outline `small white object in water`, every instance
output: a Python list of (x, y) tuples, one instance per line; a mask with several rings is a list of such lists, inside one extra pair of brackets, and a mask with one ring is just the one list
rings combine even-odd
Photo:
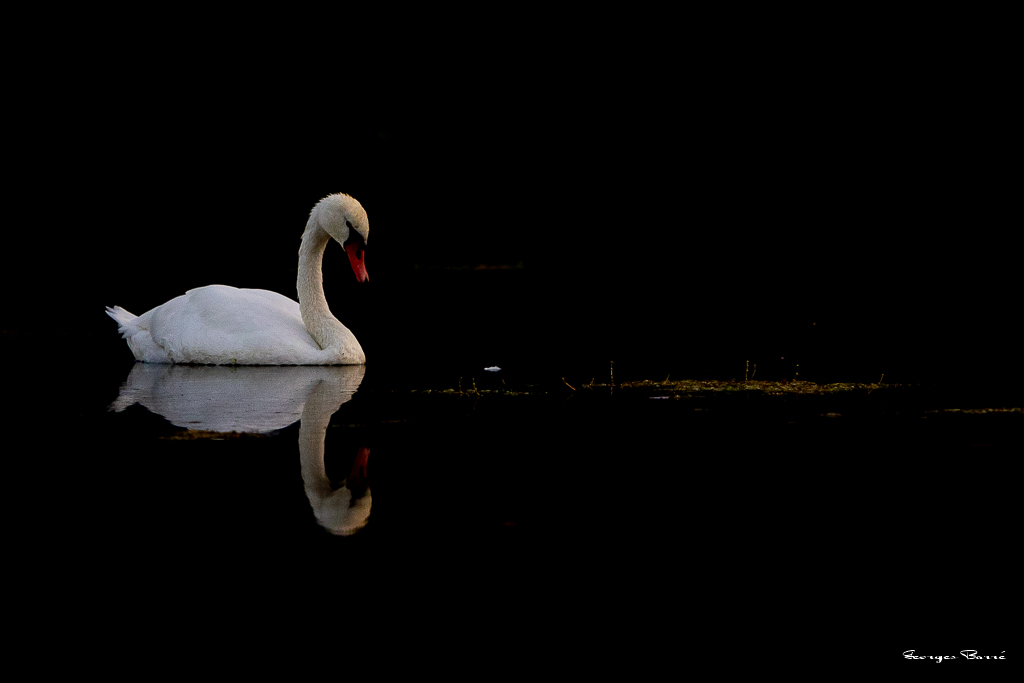
[(484, 368), (485, 371), (494, 372), (500, 371), (501, 369), (500, 367), (496, 366), (490, 366), (492, 367), (488, 367)]

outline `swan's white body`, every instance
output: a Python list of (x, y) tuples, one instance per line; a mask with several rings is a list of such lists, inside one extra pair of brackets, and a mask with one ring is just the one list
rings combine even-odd
[(321, 349), (305, 327), (298, 303), (282, 295), (266, 290), (242, 289), (221, 285), (213, 285), (192, 290), (137, 317), (118, 307), (107, 312), (119, 323), (119, 328), (137, 360), (153, 363), (182, 363), (224, 365), (312, 365), (357, 364), (366, 362), (362, 350), (354, 335), (346, 327), (339, 330), (346, 337), (339, 346)]
[(324, 199), (312, 209), (300, 247), (297, 286), (299, 303), (271, 291), (215, 285), (194, 289), (137, 317), (120, 307), (107, 308), (137, 360), (154, 363), (181, 363), (227, 365), (315, 365), (364, 364), (365, 355), (354, 334), (332, 315), (324, 297), (321, 268), (323, 252), (329, 239), (336, 239), (345, 246), (357, 279), (363, 282), (367, 277), (362, 261), (362, 247), (368, 236), (368, 223), (365, 211), (354, 198), (337, 193)]

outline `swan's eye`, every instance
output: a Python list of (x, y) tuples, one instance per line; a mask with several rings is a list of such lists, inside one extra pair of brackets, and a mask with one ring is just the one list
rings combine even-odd
[(350, 221), (346, 220), (345, 224), (349, 230), (349, 236), (346, 242), (354, 241), (358, 241), (361, 243), (365, 242), (363, 235), (352, 225)]
[(356, 247), (356, 253), (358, 258), (362, 258), (365, 243), (363, 235), (356, 230), (347, 220), (346, 224), (350, 231), (348, 238), (345, 242), (346, 246), (351, 243), (355, 243)]

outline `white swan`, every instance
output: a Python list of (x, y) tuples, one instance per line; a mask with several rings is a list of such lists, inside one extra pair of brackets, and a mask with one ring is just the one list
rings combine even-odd
[(365, 363), (365, 355), (354, 334), (332, 315), (325, 298), (322, 285), (322, 256), (329, 239), (333, 238), (344, 246), (357, 280), (364, 283), (368, 277), (363, 261), (364, 247), (368, 237), (368, 223), (366, 212), (356, 199), (344, 194), (333, 194), (318, 202), (311, 212), (300, 246), (297, 285), (299, 303), (271, 291), (213, 285), (192, 290), (137, 317), (120, 307), (106, 308), (107, 314), (119, 323), (118, 330), (126, 340), (137, 360), (154, 363), (181, 363), (227, 365), (352, 365)]

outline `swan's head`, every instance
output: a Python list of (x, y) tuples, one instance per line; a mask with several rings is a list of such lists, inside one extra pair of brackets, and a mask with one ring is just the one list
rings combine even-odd
[(320, 227), (345, 248), (358, 282), (365, 282), (368, 278), (364, 262), (364, 252), (369, 232), (367, 214), (358, 201), (348, 195), (339, 193), (327, 196), (314, 207), (312, 216)]

